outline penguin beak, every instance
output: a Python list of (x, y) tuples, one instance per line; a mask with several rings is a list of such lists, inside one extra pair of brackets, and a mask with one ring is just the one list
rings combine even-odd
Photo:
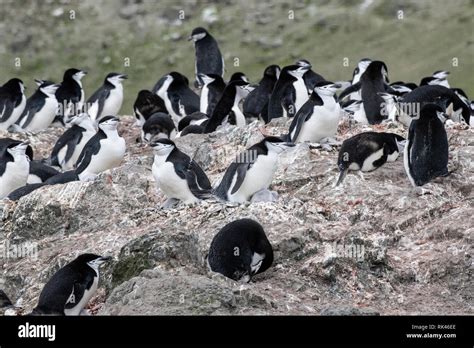
[(187, 41), (192, 41), (193, 40), (193, 36), (189, 36), (187, 39)]
[(128, 79), (128, 75), (124, 74), (122, 74), (121, 76), (120, 74), (120, 79), (124, 80), (127, 79)]
[(105, 262), (112, 260), (112, 257), (110, 256), (106, 256), (104, 257), (100, 257), (100, 259), (98, 260)]
[(339, 83), (336, 83), (331, 86), (336, 89), (339, 89), (343, 86)]

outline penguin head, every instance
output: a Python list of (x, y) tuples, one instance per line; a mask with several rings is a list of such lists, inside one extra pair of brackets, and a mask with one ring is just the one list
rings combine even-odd
[(398, 96), (390, 93), (382, 92), (381, 92), (376, 93), (385, 100), (384, 101), (388, 104), (390, 104), (398, 102)]
[(69, 68), (71, 69), (66, 70), (64, 74), (63, 81), (73, 79), (77, 81), (79, 81), (88, 73), (85, 71), (73, 68)]
[(188, 39), (188, 41), (192, 41), (196, 42), (203, 39), (205, 37), (209, 34), (206, 29), (205, 29), (201, 27), (196, 27), (198, 28), (193, 29), (191, 33), (191, 35)]
[(188, 86), (189, 85), (189, 81), (187, 77), (178, 72), (174, 71), (167, 75), (167, 79), (172, 79), (172, 83), (175, 85), (184, 85)]
[(351, 102), (345, 105), (343, 108), (344, 111), (350, 114), (352, 114), (358, 111), (363, 105), (363, 101), (361, 100), (351, 100)]
[(265, 145), (267, 148), (269, 152), (274, 152), (278, 154), (283, 152), (288, 149), (295, 146), (295, 144), (286, 142), (281, 138), (273, 136), (267, 136), (269, 137), (265, 137), (262, 141)]
[(217, 75), (211, 74), (198, 73), (198, 78), (202, 81), (203, 85), (206, 85), (211, 83), (215, 81)]
[(309, 69), (308, 70), (312, 68), (312, 66), (310, 62), (308, 60), (304, 59), (300, 59), (295, 62), (295, 65), (297, 65), (301, 67), (305, 67)]
[(75, 263), (84, 264), (89, 266), (95, 270), (98, 270), (99, 266), (108, 261), (112, 259), (112, 257), (104, 257), (99, 255), (88, 253), (86, 254), (82, 254), (77, 257), (73, 262)]
[(234, 80), (229, 82), (229, 85), (234, 85), (236, 90), (237, 97), (239, 100), (244, 98), (247, 97), (250, 92), (256, 88), (251, 86), (248, 83), (241, 80)]
[(368, 58), (362, 58), (358, 63), (357, 69), (358, 68), (360, 73), (363, 73), (372, 62), (372, 60)]
[(310, 70), (310, 68), (306, 66), (291, 65), (284, 68), (290, 75), (297, 78), (301, 78), (306, 72)]
[(369, 65), (364, 73), (362, 74), (361, 78), (363, 78), (369, 80), (376, 80), (380, 78), (382, 78), (385, 83), (389, 83), (388, 72), (388, 71), (387, 67), (385, 63), (381, 61), (372, 61)]
[(12, 141), (7, 147), (6, 151), (15, 159), (22, 158), (20, 157), (26, 156), (29, 160), (33, 159), (27, 155), (28, 148), (30, 147), (28, 142)]
[(102, 117), (98, 123), (99, 130), (100, 129), (104, 131), (111, 131), (116, 130), (120, 119), (114, 116), (110, 115), (108, 116)]
[(13, 78), (8, 81), (2, 86), (2, 89), (6, 90), (10, 93), (19, 93), (23, 94), (26, 88), (24, 85), (23, 81), (17, 78)]
[(56, 91), (60, 86), (59, 84), (55, 84), (52, 82), (44, 80), (38, 80), (42, 82), (39, 86), (39, 89), (40, 91), (48, 96), (54, 96), (56, 92)]
[[(425, 119), (437, 117), (438, 118), (444, 123), (444, 121), (448, 118), (443, 107), (438, 104), (434, 103), (427, 103), (422, 106), (420, 111), (419, 118), (421, 119)], [(412, 117), (415, 119), (418, 117)]]
[(249, 81), (247, 77), (244, 73), (240, 72), (236, 72), (231, 76), (230, 81), (242, 81), (246, 83), (249, 83)]
[(156, 139), (164, 138), (168, 138), (173, 130), (175, 130), (175, 126), (173, 121), (170, 115), (165, 113), (158, 112), (153, 114), (147, 119), (142, 128), (142, 140), (145, 142), (152, 142)]
[(446, 78), (436, 78), (432, 77), (427, 79), (427, 84), (430, 85), (440, 85), (446, 81)]
[(162, 138), (157, 140), (150, 143), (150, 145), (153, 149), (155, 155), (162, 156), (168, 156), (176, 147), (175, 143), (174, 142), (170, 140), (165, 138)]
[(106, 77), (104, 83), (109, 83), (115, 86), (119, 85), (123, 80), (128, 79), (128, 76), (125, 74), (116, 73), (112, 72), (113, 73), (109, 73)]
[(80, 114), (70, 117), (66, 124), (69, 126), (77, 125), (79, 126), (88, 129), (95, 129), (94, 124), (88, 113), (80, 113)]
[(278, 65), (271, 65), (267, 67), (264, 72), (264, 76), (272, 77), (273, 78), (278, 79), (280, 74), (281, 69), (280, 68)]
[(317, 83), (316, 82), (314, 89), (313, 88), (314, 93), (319, 94), (317, 95), (333, 96), (341, 86), (340, 84), (331, 82), (329, 81), (321, 81)]
[(441, 70), (442, 71), (436, 71), (432, 74), (432, 78), (433, 77), (437, 79), (446, 79), (450, 73), (449, 71), (445, 71)]

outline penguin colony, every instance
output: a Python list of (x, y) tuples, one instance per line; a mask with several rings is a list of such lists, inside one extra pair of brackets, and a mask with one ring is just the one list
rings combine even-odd
[[(457, 123), (466, 123), (473, 127), (473, 103), (460, 88), (451, 88), (447, 80), (449, 71), (438, 71), (416, 83), (399, 81), (390, 83), (385, 62), (365, 58), (360, 60), (350, 81), (331, 82), (316, 72), (309, 61), (301, 59), (288, 66), (268, 65), (258, 83), (251, 85), (243, 73), (236, 73), (226, 82), (224, 61), (216, 39), (205, 29), (200, 27), (193, 30), (190, 37), (195, 49), (195, 89), (190, 88), (188, 78), (175, 70), (161, 77), (152, 89), (139, 91), (133, 108), (143, 143), (149, 144), (154, 156), (152, 172), (158, 187), (168, 198), (162, 208), (168, 208), (180, 204), (195, 204), (207, 199), (239, 203), (256, 201), (275, 201), (277, 194), (269, 190), (278, 162), (278, 155), (302, 142), (318, 143), (324, 148), (341, 145), (336, 165), (339, 171), (334, 187), (342, 185), (349, 171), (372, 171), (402, 155), (408, 182), (417, 188), (439, 177), (448, 176), (448, 141), (445, 128)], [(16, 132), (35, 132), (52, 126), (64, 128), (49, 157), (35, 161), (32, 147), (27, 143), (8, 138), (0, 139), (0, 199), (17, 200), (42, 186), (92, 180), (101, 173), (120, 165), (126, 153), (126, 143), (118, 131), (118, 114), (122, 106), (124, 73), (109, 73), (100, 87), (86, 100), (81, 80), (88, 73), (79, 69), (67, 69), (60, 84), (45, 80), (36, 80), (38, 89), (27, 99), (22, 81), (14, 77), (0, 87), (0, 129)], [(177, 147), (173, 140), (190, 134), (212, 133), (220, 126), (231, 124), (240, 127), (256, 119), (265, 123), (280, 117), (293, 118), (286, 135), (266, 137), (237, 156), (224, 173), (219, 184), (213, 187), (203, 169), (191, 158)], [(249, 282), (254, 275), (265, 271), (273, 263), (273, 250), (262, 226), (252, 219), (240, 219), (223, 226), (211, 242), (207, 261), (211, 270), (238, 281)], [(111, 258), (92, 254), (82, 254), (54, 274), (44, 287), (32, 315), (86, 315), (85, 309), (98, 286), (99, 266)], [(342, 119), (361, 124), (400, 123), (406, 126), (409, 136), (380, 132), (363, 132), (343, 141), (342, 145), (333, 140)], [(5, 303), (12, 304), (0, 289)]]

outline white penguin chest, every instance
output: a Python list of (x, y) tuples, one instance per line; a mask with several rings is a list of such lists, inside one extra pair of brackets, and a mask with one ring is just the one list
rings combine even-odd
[(200, 102), (200, 112), (208, 114), (207, 113), (208, 103), (209, 93), (209, 89), (207, 85), (204, 85), (201, 91)]
[(179, 177), (175, 171), (173, 163), (167, 162), (165, 157), (155, 155), (152, 171), (153, 175), (158, 186), (168, 198), (175, 198), (188, 203), (194, 202), (198, 200), (192, 193), (188, 186), (186, 179)]
[(6, 127), (2, 129), (8, 129), (8, 127), (16, 122), (19, 118), (23, 112), (25, 108), (26, 104), (26, 98), (23, 94), (20, 104), (15, 108), (13, 110), (11, 114), (9, 119), (4, 122), (6, 123), (2, 124)]
[(100, 140), (100, 149), (98, 153), (92, 156), (91, 161), (85, 172), (97, 174), (106, 170), (119, 166), (125, 154), (126, 148), (125, 140), (117, 134), (118, 135), (108, 135), (107, 138)]
[(306, 86), (303, 79), (302, 78), (298, 78), (294, 83), (293, 81), (293, 86), (295, 90), (295, 99), (294, 103), (296, 108), (295, 113), (297, 112), (308, 99), (308, 94)]
[(318, 142), (327, 137), (332, 137), (336, 134), (341, 114), (339, 104), (335, 103), (334, 100), (325, 100), (323, 106), (315, 106), (313, 109), (313, 114), (311, 118), (303, 124), (301, 131), (297, 138), (298, 143), (307, 141), (312, 142)]
[(238, 191), (233, 194), (230, 194), (237, 180), (237, 174), (236, 172), (229, 190), (229, 200), (236, 202), (243, 202), (247, 201), (257, 192), (263, 189), (267, 189), (270, 185), (273, 179), (274, 174), (277, 168), (278, 156), (276, 153), (269, 153), (266, 155), (262, 155), (258, 156), (255, 162), (252, 166), (246, 173), (246, 175)]
[(30, 123), (25, 129), (31, 131), (42, 130), (48, 128), (53, 121), (55, 116), (58, 105), (56, 97), (46, 97), (44, 106), (35, 114)]
[(29, 173), (29, 161), (26, 156), (19, 156), (15, 158), (15, 161), (8, 162), (6, 166), (5, 171), (0, 178), (0, 199), (5, 197), (14, 190), (25, 185), (26, 185)]
[(101, 117), (110, 115), (115, 116), (116, 116), (120, 110), (123, 100), (123, 87), (120, 83), (119, 85), (115, 86), (115, 88), (111, 89), (110, 93), (108, 97), (104, 102), (104, 106), (101, 115), (98, 116)]

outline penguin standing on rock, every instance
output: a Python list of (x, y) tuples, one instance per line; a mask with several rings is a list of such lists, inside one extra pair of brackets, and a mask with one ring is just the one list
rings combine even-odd
[(362, 123), (375, 124), (379, 124), (386, 118), (382, 114), (384, 100), (379, 94), (385, 93), (388, 88), (388, 74), (387, 67), (383, 61), (374, 61), (369, 64), (366, 70), (362, 75), (360, 81), (346, 89), (338, 98), (342, 100), (352, 93), (359, 91), (363, 102), (363, 106), (364, 115), (361, 116)]
[(241, 219), (232, 222), (223, 227), (212, 240), (208, 256), (208, 263), (212, 271), (220, 273), (227, 277), (236, 281), (249, 282), (254, 275), (265, 271), (273, 264), (273, 250), (271, 245), (267, 238), (263, 228), (258, 222), (250, 219)]
[(335, 100), (334, 96), (340, 85), (326, 81), (322, 81), (315, 84), (314, 90), (309, 99), (300, 109), (295, 116), (289, 130), (289, 134), (291, 142), (319, 142), (323, 139), (332, 137), (336, 134), (339, 121), (341, 117), (341, 110), (340, 106)]
[(239, 105), (240, 101), (246, 97), (253, 89), (245, 82), (239, 80), (235, 80), (228, 83), (221, 97), (207, 123), (205, 129), (205, 133), (210, 133), (216, 130), (218, 126), (226, 122), (240, 127), (245, 126), (246, 122), (245, 116), (240, 109)]
[(406, 145), (404, 151), (404, 164), (405, 170), (410, 181), (413, 186), (421, 186), (427, 183), (436, 177), (448, 175), (447, 164), (448, 166), (449, 149), (446, 131), (442, 120), (445, 116), (443, 110), (439, 105), (433, 104), (427, 104), (421, 108), (419, 117), (411, 122)]
[(146, 90), (141, 90), (138, 94), (133, 106), (134, 113), (137, 120), (137, 125), (142, 127), (146, 120), (152, 115), (158, 112), (163, 112), (167, 113), (167, 110), (163, 100), (156, 94), (150, 91)]
[(199, 110), (200, 106), (200, 101), (199, 96), (190, 89), (188, 85), (188, 79), (183, 75), (177, 72), (171, 72), (170, 74), (166, 75), (163, 82), (156, 93), (164, 102), (168, 114), (170, 114), (177, 125), (181, 118)]
[(221, 76), (212, 74), (210, 75), (203, 74), (199, 74), (199, 77), (203, 84), (201, 91), (200, 102), (200, 112), (208, 115), (212, 115), (216, 105), (220, 99), (224, 90), (226, 85)]
[(173, 206), (178, 201), (182, 201), (186, 204), (191, 204), (210, 197), (212, 188), (208, 177), (198, 164), (188, 156), (179, 150), (171, 140), (167, 139), (160, 139), (150, 144), (154, 152), (154, 162), (152, 168), (152, 172), (158, 186), (168, 198), (163, 207), (166, 208)]
[(172, 119), (168, 114), (159, 112), (152, 115), (145, 123), (142, 128), (142, 140), (145, 142), (151, 142), (158, 139), (163, 138), (173, 139), (176, 135), (176, 129)]
[(27, 100), (25, 108), (17, 123), (23, 131), (36, 131), (43, 130), (49, 127), (54, 120), (58, 107), (58, 102), (55, 95), (59, 85), (49, 81), (37, 80), (38, 88), (34, 94)]
[(99, 267), (104, 263), (110, 260), (112, 257), (104, 257), (93, 254), (83, 254), (56, 272), (46, 284), (43, 289), (39, 297), (38, 304), (32, 311), (31, 315), (64, 315), (68, 316), (87, 315), (85, 308), (90, 300), (94, 295), (97, 289), (99, 281)]
[(268, 108), (268, 113), (266, 121), (269, 122), (274, 118), (285, 117), (293, 117), (301, 107), (308, 99), (308, 92), (302, 76), (309, 70), (308, 66), (291, 65), (283, 68), (270, 97)]
[(270, 65), (265, 69), (264, 74), (257, 87), (252, 91), (249, 94), (245, 99), (243, 105), (243, 112), (246, 118), (257, 118), (261, 117), (265, 122), (267, 121), (268, 111), (268, 102), (272, 93), (274, 87), (279, 77), (280, 73), (280, 67), (277, 65)]
[(56, 92), (56, 96), (59, 106), (55, 121), (56, 122), (63, 126), (68, 122), (71, 116), (76, 114), (82, 109), (84, 102), (84, 93), (81, 80), (88, 73), (85, 71), (72, 68), (65, 71), (61, 85)]
[(93, 122), (87, 113), (83, 113), (70, 119), (69, 126), (70, 126), (59, 138), (54, 146), (48, 163), (53, 166), (58, 167), (65, 171), (73, 169), (86, 143), (97, 133)]
[(87, 111), (93, 121), (99, 121), (103, 116), (110, 115), (116, 115), (119, 113), (123, 100), (123, 88), (122, 81), (128, 78), (127, 75), (118, 73), (109, 73), (106, 77), (102, 86), (96, 91), (92, 95), (87, 101)]
[(4, 198), (11, 192), (20, 187), (26, 185), (29, 173), (30, 159), (27, 155), (26, 152), (28, 148), (28, 143), (26, 143), (10, 139), (5, 139), (0, 146), (0, 199)]
[(278, 164), (278, 155), (290, 147), (295, 145), (288, 143), (277, 137), (267, 137), (258, 143), (252, 146), (238, 156), (236, 160), (228, 167), (219, 185), (215, 190), (215, 194), (221, 199), (232, 202), (241, 203), (251, 200), (255, 194), (267, 191), (271, 183)]
[(343, 181), (349, 170), (366, 172), (373, 171), (387, 162), (392, 162), (397, 159), (405, 144), (405, 139), (397, 134), (380, 132), (363, 132), (345, 140), (342, 144), (338, 157), (338, 166), (340, 173), (336, 186), (340, 185)]
[(213, 36), (205, 29), (201, 27), (198, 27), (193, 30), (189, 39), (194, 42), (195, 52), (195, 63), (196, 87), (199, 87), (203, 85), (203, 81), (200, 80), (199, 74), (207, 74), (205, 75), (214, 74), (223, 77), (224, 75), (224, 60), (217, 43)]
[(126, 148), (125, 140), (118, 134), (117, 127), (120, 120), (114, 116), (104, 116), (99, 122), (99, 130), (86, 144), (78, 159), (76, 173), (81, 181), (87, 181), (93, 179), (97, 175), (102, 172), (119, 166), (123, 159), (125, 154)]
[(0, 87), (0, 130), (6, 130), (17, 121), (22, 114), (26, 105), (26, 98), (24, 94), (25, 88), (21, 79), (13, 78), (6, 83)]

